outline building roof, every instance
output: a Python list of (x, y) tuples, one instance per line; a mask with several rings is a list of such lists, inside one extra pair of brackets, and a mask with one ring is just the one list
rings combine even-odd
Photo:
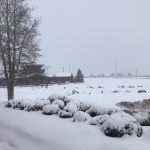
[(51, 74), (50, 77), (71, 77), (73, 75), (70, 73), (53, 73), (55, 74)]

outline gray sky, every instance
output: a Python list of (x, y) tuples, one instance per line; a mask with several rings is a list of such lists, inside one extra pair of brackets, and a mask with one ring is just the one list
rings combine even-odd
[(81, 68), (85, 74), (89, 74), (92, 72), (95, 74), (101, 73), (108, 74), (114, 72), (114, 61), (117, 60), (118, 70), (125, 73), (131, 72), (135, 74), (136, 69), (138, 69), (140, 74), (150, 74), (150, 8), (150, 0), (29, 0), (30, 3), (34, 5), (39, 7), (35, 14), (37, 16), (42, 18), (42, 22), (40, 26), (40, 32), (42, 33), (40, 46), (41, 45), (43, 57), (38, 61), (41, 63), (46, 64), (46, 66), (51, 66), (50, 69), (51, 72), (62, 72), (61, 66), (65, 66), (65, 71), (68, 72), (69, 64), (71, 62), (71, 68), (72, 72), (76, 72), (77, 68)]

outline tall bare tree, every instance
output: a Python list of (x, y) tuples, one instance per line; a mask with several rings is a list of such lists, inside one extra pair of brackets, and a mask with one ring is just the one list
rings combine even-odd
[(0, 0), (0, 58), (7, 84), (8, 97), (8, 101), (9, 100), (14, 98), (14, 82), (21, 65), (23, 64), (27, 64), (36, 61), (39, 55), (40, 47), (39, 49), (38, 41), (38, 37), (39, 33), (38, 31), (39, 19), (32, 17), (33, 9), (27, 4), (26, 0)]

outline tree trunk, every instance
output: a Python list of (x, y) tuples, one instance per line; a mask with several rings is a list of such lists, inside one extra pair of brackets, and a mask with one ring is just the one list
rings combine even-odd
[(14, 83), (15, 82), (12, 81), (8, 82), (7, 86), (8, 100), (8, 101), (14, 99)]

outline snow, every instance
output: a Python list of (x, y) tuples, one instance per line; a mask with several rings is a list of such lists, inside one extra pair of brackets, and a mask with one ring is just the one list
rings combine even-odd
[[(50, 85), (47, 90), (47, 88), (37, 87), (16, 87), (15, 90), (15, 99), (23, 99), (21, 98), (28, 99), (34, 99), (32, 100), (39, 99), (47, 99), (51, 94), (62, 95), (68, 96), (69, 98), (74, 99), (77, 101), (82, 102), (93, 104), (100, 105), (104, 107), (113, 106), (117, 103), (121, 101), (136, 101), (150, 98), (150, 79), (145, 79), (125, 78), (121, 79), (105, 78), (99, 79), (95, 78), (93, 79), (87, 78), (83, 84), (74, 84), (54, 85)], [(2, 102), (7, 100), (7, 93), (6, 88), (0, 88), (1, 98), (0, 96), (0, 101)], [(148, 92), (144, 93), (138, 93), (139, 90), (143, 90), (144, 88)], [(72, 90), (76, 90), (80, 92), (77, 94), (72, 94)], [(118, 86), (123, 86), (124, 84), (124, 88), (118, 88)], [(112, 92), (116, 90), (120, 92), (114, 93)], [(88, 88), (88, 86), (91, 86), (95, 88)], [(134, 88), (129, 88), (129, 86), (134, 86)], [(99, 88), (99, 86), (103, 87), (104, 88)]]
[(71, 77), (73, 75), (70, 73), (53, 73), (55, 74), (50, 74), (50, 77)]
[[(126, 114), (123, 120), (118, 119), (122, 116), (119, 114), (119, 110), (115, 103), (122, 101), (136, 101), (150, 98), (150, 79), (143, 78), (135, 79), (136, 78), (120, 79), (107, 78), (103, 79), (85, 79), (85, 83), (78, 84), (51, 85), (47, 88), (37, 87), (15, 87), (15, 96), (17, 107), (22, 107), (19, 105), (28, 106), (29, 110), (36, 106), (38, 107), (40, 111), (34, 111), (28, 112), (17, 109), (5, 108), (3, 102), (7, 102), (7, 96), (6, 88), (0, 88), (0, 94), (1, 92), (0, 101), (0, 150), (50, 150), (48, 149), (57, 150), (97, 150), (101, 149), (110, 150), (149, 150), (150, 144), (149, 140), (150, 138), (150, 127), (143, 127), (143, 136), (140, 138), (134, 135), (132, 136), (126, 135), (121, 138), (113, 138), (105, 136), (101, 130), (103, 126), (107, 127), (107, 125), (122, 126), (128, 122), (133, 123), (133, 117)], [(93, 118), (93, 122), (95, 121), (96, 126), (93, 126), (88, 123), (82, 123), (86, 117), (86, 112), (91, 108), (97, 110), (99, 115)], [(51, 110), (52, 112), (56, 107), (59, 109), (57, 113), (55, 110), (56, 115), (47, 116), (42, 114), (42, 106), (47, 111)], [(106, 120), (100, 115), (110, 112)], [(136, 115), (137, 119), (141, 120), (143, 115)], [(146, 90), (146, 93), (138, 93), (138, 90)], [(72, 116), (76, 117), (76, 122), (72, 123)], [(73, 89), (79, 92), (78, 93), (72, 94)], [(136, 126), (134, 126), (135, 132), (136, 134)], [(65, 107), (61, 106), (64, 102)], [(113, 91), (118, 91), (117, 93), (113, 93)], [(84, 111), (82, 113), (78, 111)]]
[(28, 150), (26, 149), (33, 150), (50, 150), (48, 149), (57, 150), (97, 150), (101, 149), (112, 150), (149, 150), (150, 142), (149, 144), (150, 132), (150, 128), (144, 128), (145, 134), (140, 138), (133, 136), (125, 136), (120, 139), (106, 137), (100, 130), (98, 127), (94, 127), (83, 123), (83, 124), (74, 123), (70, 120), (61, 119), (56, 116), (45, 116), (40, 113), (34, 112), (26, 113), (28, 112), (17, 110), (11, 109), (7, 109), (0, 105), (0, 142), (3, 147), (0, 147), (1, 150)]

